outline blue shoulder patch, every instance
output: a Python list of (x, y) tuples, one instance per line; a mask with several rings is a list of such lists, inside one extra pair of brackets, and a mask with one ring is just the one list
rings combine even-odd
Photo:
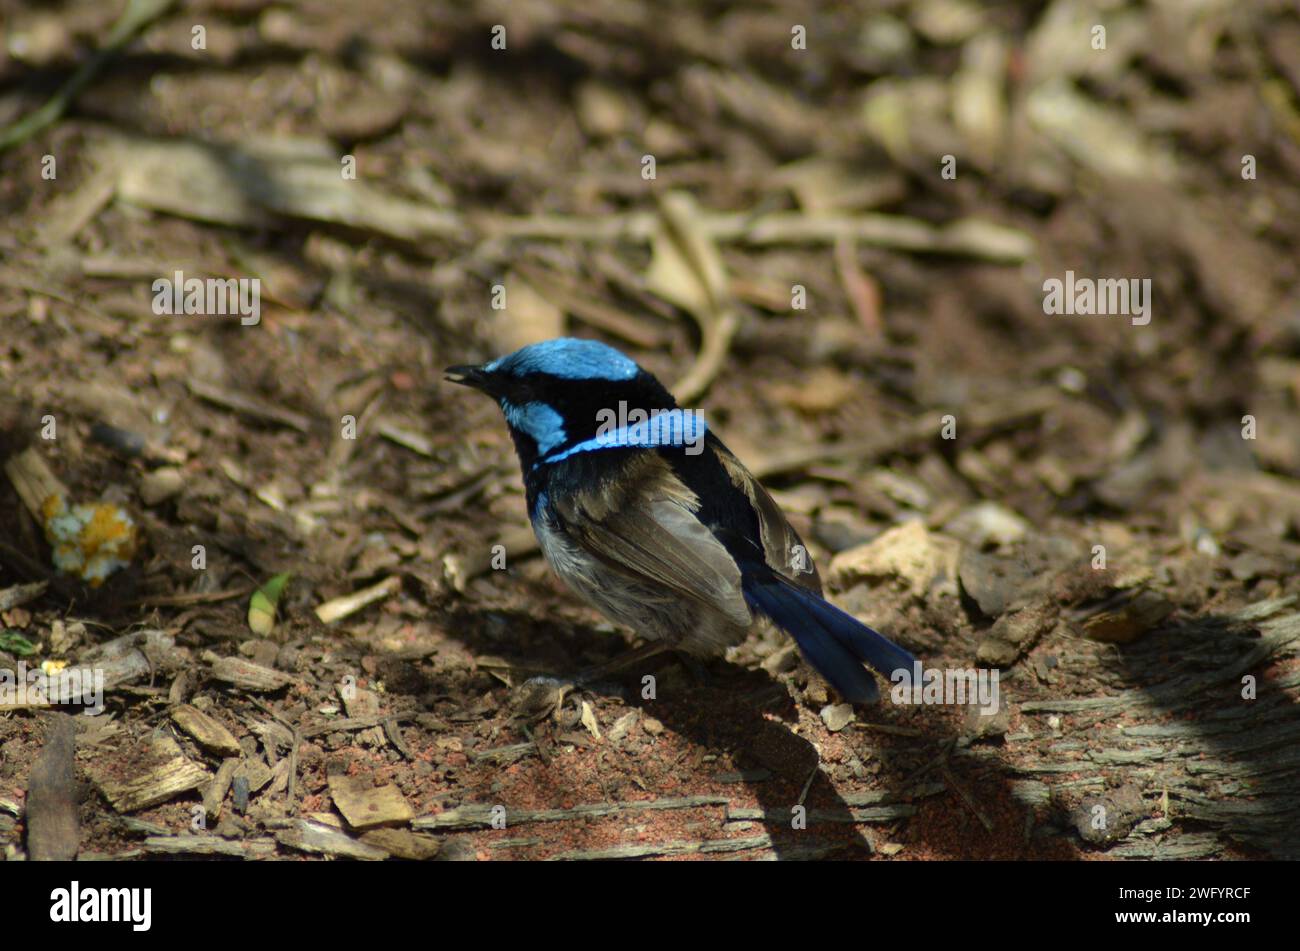
[(569, 338), (558, 338), (527, 346), (513, 353), (490, 362), (483, 367), (487, 372), (501, 372), (518, 377), (533, 373), (543, 373), (564, 379), (616, 381), (632, 379), (639, 369), (636, 363), (616, 349), (597, 341)]
[(519, 406), (503, 401), (501, 407), (509, 425), (531, 437), (537, 445), (539, 454), (545, 454), (565, 442), (566, 438), (563, 419), (555, 409), (545, 403), (531, 402)]
[(643, 447), (649, 448), (682, 447), (687, 454), (694, 455), (701, 453), (708, 428), (702, 416), (695, 410), (674, 409), (651, 414), (649, 419), (614, 428), (599, 430), (594, 438), (585, 440), (557, 453), (545, 457), (541, 462), (554, 463), (580, 453), (620, 448)]

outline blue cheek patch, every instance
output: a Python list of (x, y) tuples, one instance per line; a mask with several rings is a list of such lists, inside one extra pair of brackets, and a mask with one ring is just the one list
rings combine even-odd
[(707, 426), (702, 416), (697, 411), (674, 409), (653, 415), (647, 420), (599, 432), (596, 436), (555, 454), (544, 457), (541, 462), (554, 463), (580, 453), (619, 448), (646, 447), (684, 447), (688, 453), (697, 454), (702, 451)]
[(566, 435), (562, 418), (557, 411), (545, 403), (531, 402), (519, 406), (502, 401), (502, 410), (509, 425), (532, 438), (537, 445), (539, 454), (543, 455), (566, 442)]
[(572, 338), (560, 338), (527, 346), (509, 355), (490, 362), (483, 367), (488, 372), (505, 372), (514, 376), (524, 376), (530, 373), (544, 373), (559, 378), (571, 380), (623, 381), (634, 378), (639, 370), (636, 363), (615, 349), (599, 342)]

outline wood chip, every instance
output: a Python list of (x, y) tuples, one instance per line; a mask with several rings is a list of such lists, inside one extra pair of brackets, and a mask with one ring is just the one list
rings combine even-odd
[(259, 759), (245, 758), (240, 761), (234, 772), (233, 780), (241, 779), (246, 783), (249, 792), (257, 792), (268, 784), (272, 778), (272, 769)]
[(143, 847), (146, 852), (157, 854), (208, 856), (223, 856), (247, 859), (257, 859), (268, 858), (276, 853), (276, 844), (273, 839), (263, 838), (241, 841), (229, 840), (211, 835), (184, 834), (172, 836), (149, 836), (144, 840)]
[[(775, 848), (771, 835), (764, 835), (704, 841), (673, 841), (656, 844), (625, 845), (599, 849), (567, 851), (550, 857), (550, 861), (602, 861), (667, 856), (728, 853)], [(804, 846), (780, 846), (780, 856), (785, 859), (808, 860), (827, 857), (848, 847), (844, 842), (814, 843)]]
[(421, 835), (404, 829), (378, 828), (365, 832), (359, 840), (363, 843), (383, 850), (395, 858), (412, 861), (424, 861), (432, 859), (438, 855), (441, 845), (439, 839), (428, 835)]
[(180, 669), (190, 658), (190, 651), (176, 646), (174, 638), (162, 630), (150, 629), (135, 632), (92, 647), (82, 656), (82, 663), (103, 672), (104, 691), (111, 691), (123, 685)]
[[(808, 809), (807, 818), (810, 825), (819, 825), (831, 823), (859, 823), (888, 822), (916, 815), (917, 810), (915, 806), (904, 804), (844, 809)], [(788, 807), (770, 809), (757, 808), (728, 808), (727, 821), (760, 821), (768, 825), (778, 825), (790, 822), (790, 811)]]
[(1120, 593), (1085, 620), (1082, 625), (1085, 636), (1093, 640), (1111, 643), (1130, 643), (1156, 626), (1175, 610), (1175, 605), (1160, 592), (1143, 588)]
[[(524, 823), (561, 821), (643, 811), (655, 811), (685, 809), (724, 805), (729, 801), (726, 797), (709, 795), (614, 803), (583, 804), (569, 809), (529, 810), (507, 810), (506, 821), (508, 826)], [(495, 805), (464, 805), (436, 815), (415, 819), (412, 824), (414, 829), (463, 829), (492, 827)]]
[(68, 714), (54, 713), (50, 720), (44, 747), (31, 773), (27, 797), (27, 840), (30, 857), (35, 860), (67, 861), (76, 857), (79, 843), (78, 806), (75, 785), (75, 723)]
[(288, 674), (265, 667), (237, 657), (220, 657), (212, 660), (210, 673), (214, 679), (231, 684), (242, 689), (254, 692), (272, 692), (282, 689), (294, 682), (294, 678)]
[(583, 700), (581, 704), (581, 721), (583, 725), (597, 741), (601, 739), (601, 733), (595, 713), (589, 702)]
[(233, 410), (251, 418), (292, 428), (304, 434), (310, 433), (311, 420), (306, 416), (266, 402), (254, 400), (235, 392), (226, 390), (200, 380), (190, 379), (186, 384), (196, 396), (221, 407)]
[(29, 448), (6, 461), (4, 468), (21, 500), (38, 524), (44, 524), (44, 502), (52, 496), (69, 497), (69, 491), (35, 448)]
[(41, 596), (48, 586), (47, 580), (33, 583), (16, 585), (0, 590), (0, 611), (4, 611), (27, 603)]
[(396, 826), (408, 824), (414, 817), (414, 812), (396, 786), (388, 784), (376, 787), (368, 776), (350, 776), (335, 774), (329, 776), (328, 783), (334, 803), (350, 826), (359, 830), (385, 826)]
[(341, 831), (319, 823), (303, 819), (293, 820), (290, 826), (276, 832), (276, 840), (285, 846), (306, 852), (361, 860), (380, 861), (388, 858), (389, 852), (353, 839)]
[(206, 816), (209, 822), (216, 821), (220, 816), (224, 799), (232, 783), (240, 762), (236, 757), (224, 759), (216, 775), (203, 794), (203, 803)]
[(236, 737), (223, 725), (212, 717), (187, 703), (171, 710), (171, 717), (178, 727), (196, 740), (199, 744), (216, 753), (226, 756), (237, 756), (242, 752)]
[(118, 198), (136, 205), (199, 220), (241, 226), (265, 227), (275, 225), (282, 216), (328, 222), (409, 241), (455, 236), (465, 231), (461, 216), (402, 198), (389, 190), (358, 180), (344, 180), (336, 157), (295, 148), (292, 143), (267, 140), (236, 149), (180, 139), (159, 140), (119, 136), (112, 141), (119, 158)]
[(165, 802), (181, 794), (200, 787), (212, 778), (208, 771), (181, 754), (174, 741), (167, 739), (154, 744), (159, 752), (175, 751), (173, 755), (155, 767), (124, 780), (102, 779), (97, 783), (101, 791), (117, 812), (130, 813)]

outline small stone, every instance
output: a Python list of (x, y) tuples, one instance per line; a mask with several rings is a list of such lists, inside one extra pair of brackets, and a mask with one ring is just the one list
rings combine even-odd
[(954, 539), (931, 532), (919, 520), (912, 520), (888, 530), (869, 543), (840, 553), (831, 561), (830, 574), (833, 584), (846, 586), (860, 579), (875, 579), (896, 578), (903, 582), (914, 596), (923, 597), (930, 593), (941, 593), (948, 587), (955, 593), (960, 544)]
[(337, 139), (347, 142), (366, 141), (387, 133), (398, 127), (406, 114), (408, 105), (402, 96), (374, 89), (364, 88), (349, 96), (327, 99), (321, 110), (319, 118), (327, 133)]
[(996, 637), (987, 637), (978, 644), (976, 659), (980, 665), (994, 667), (1007, 667), (1014, 663), (1020, 654), (1019, 648), (1008, 642)]
[(1004, 704), (999, 703), (997, 710), (989, 711), (978, 704), (971, 704), (966, 707), (964, 717), (964, 728), (966, 733), (976, 739), (988, 739), (1003, 737), (1009, 731), (1009, 711)]
[(854, 721), (855, 713), (852, 705), (845, 703), (824, 706), (820, 712), (821, 719), (829, 731), (833, 733), (838, 733)]
[(605, 138), (617, 135), (628, 125), (629, 108), (622, 96), (611, 86), (593, 81), (588, 81), (579, 85), (576, 92), (575, 112), (584, 131), (590, 136), (596, 138)]
[(1018, 611), (1000, 616), (978, 648), (977, 657), (981, 662), (1000, 667), (1008, 666), (1055, 627), (1058, 615), (1058, 607), (1052, 601), (1042, 601)]
[(1030, 527), (1027, 521), (1016, 513), (996, 503), (984, 501), (965, 509), (944, 526), (945, 531), (972, 546), (981, 549), (991, 545), (998, 548), (1009, 547), (1025, 538)]
[(1125, 786), (1103, 796), (1089, 797), (1083, 800), (1073, 812), (1071, 817), (1080, 836), (1086, 843), (1097, 845), (1107, 845), (1126, 838), (1136, 823), (1147, 815), (1148, 809), (1135, 787)]
[(996, 556), (968, 548), (960, 558), (959, 571), (961, 588), (978, 606), (981, 613), (990, 618), (997, 618), (1006, 612), (1008, 606), (1031, 579), (1032, 573), (1022, 559)]
[(466, 836), (459, 836), (442, 842), (435, 861), (477, 861), (477, 854), (471, 841)]
[(179, 494), (184, 485), (184, 475), (181, 469), (174, 467), (162, 467), (145, 474), (141, 479), (139, 489), (140, 498), (146, 506), (153, 507)]

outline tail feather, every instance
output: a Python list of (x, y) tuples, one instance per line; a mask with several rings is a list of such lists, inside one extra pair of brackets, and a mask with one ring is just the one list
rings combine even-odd
[(807, 659), (846, 700), (853, 703), (870, 703), (878, 700), (879, 692), (875, 680), (862, 666), (863, 661), (887, 678), (900, 668), (912, 673), (915, 659), (910, 653), (813, 592), (769, 571), (765, 575), (750, 575), (744, 578), (743, 591), (749, 605), (792, 636)]

